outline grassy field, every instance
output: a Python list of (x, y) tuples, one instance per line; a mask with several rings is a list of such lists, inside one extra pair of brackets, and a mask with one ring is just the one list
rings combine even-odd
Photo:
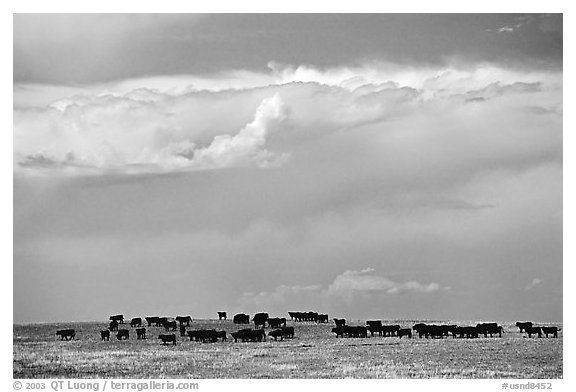
[[(283, 341), (269, 341), (258, 343), (234, 343), (230, 336), (227, 342), (207, 343), (193, 342), (178, 336), (177, 346), (162, 346), (157, 337), (163, 329), (154, 327), (148, 328), (148, 340), (136, 340), (134, 328), (125, 325), (131, 332), (129, 341), (117, 341), (113, 335), (109, 342), (101, 342), (99, 331), (107, 326), (107, 322), (91, 323), (41, 324), (13, 325), (13, 378), (537, 378), (563, 378), (562, 345), (562, 331), (559, 338), (525, 338), (512, 323), (502, 323), (505, 332), (502, 338), (457, 339), (413, 339), (390, 337), (375, 337), (363, 339), (337, 338), (330, 331), (334, 324), (295, 323), (295, 338)], [(230, 321), (195, 320), (189, 329), (213, 328), (233, 332), (241, 328)], [(55, 335), (56, 329), (75, 328), (77, 332), (77, 341), (59, 341)], [(408, 327), (419, 321), (382, 320), (387, 324), (397, 324)], [(469, 325), (474, 323), (461, 321), (450, 324)]]

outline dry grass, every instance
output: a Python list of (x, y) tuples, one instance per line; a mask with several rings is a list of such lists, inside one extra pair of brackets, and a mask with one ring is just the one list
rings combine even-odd
[[(563, 378), (562, 338), (524, 338), (511, 323), (504, 324), (506, 332), (502, 338), (458, 339), (451, 338), (438, 340), (396, 338), (338, 339), (330, 332), (332, 325), (316, 325), (309, 323), (295, 323), (296, 334), (294, 339), (283, 341), (270, 341), (259, 343), (234, 343), (230, 337), (228, 342), (208, 343), (191, 342), (179, 338), (177, 346), (162, 346), (157, 338), (160, 328), (148, 328), (148, 340), (137, 341), (133, 331), (128, 341), (117, 341), (114, 337), (108, 342), (101, 342), (99, 332), (107, 323), (94, 323), (14, 325), (13, 376), (17, 378), (236, 378), (533, 378)], [(202, 328), (223, 329), (232, 332), (240, 328), (230, 321), (198, 320), (189, 329)], [(76, 328), (78, 341), (58, 341), (54, 331), (65, 327)], [(407, 326), (413, 325), (413, 321), (389, 321)]]

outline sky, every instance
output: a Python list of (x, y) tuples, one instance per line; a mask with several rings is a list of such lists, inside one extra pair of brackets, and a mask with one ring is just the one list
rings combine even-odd
[(130, 317), (189, 314), (194, 318), (215, 318), (218, 311), (253, 313), (261, 311), (283, 317), (290, 311), (319, 311), (339, 318), (358, 319), (507, 320), (562, 321), (563, 25), (559, 14), (42, 14), (15, 14), (14, 18), (13, 59), (13, 249), (14, 322), (103, 320), (118, 312)]

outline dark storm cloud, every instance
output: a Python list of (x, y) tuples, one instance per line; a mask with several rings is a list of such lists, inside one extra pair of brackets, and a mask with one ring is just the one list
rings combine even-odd
[[(312, 64), (323, 67), (375, 60), (391, 61), (409, 64), (445, 64), (449, 61), (502, 63), (522, 67), (561, 68), (562, 54), (562, 15), (466, 14), (310, 14), (114, 15), (37, 15), (15, 14), (14, 19), (14, 82), (86, 83), (153, 75), (211, 73), (231, 69), (264, 70), (270, 61), (291, 64)], [(511, 28), (510, 34), (497, 33)]]

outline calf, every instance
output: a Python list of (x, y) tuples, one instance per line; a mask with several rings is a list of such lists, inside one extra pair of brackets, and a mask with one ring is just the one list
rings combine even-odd
[(146, 339), (146, 328), (143, 327), (141, 328), (136, 329), (137, 337), (137, 339)]
[(110, 330), (101, 330), (100, 332), (101, 336), (101, 340), (104, 341), (109, 341), (110, 339)]
[(159, 339), (161, 339), (163, 343), (163, 345), (166, 345), (171, 342), (174, 344), (172, 345), (176, 345), (176, 338), (175, 334), (160, 334), (158, 338)]
[(227, 318), (227, 313), (225, 312), (217, 312), (218, 314), (219, 320), (226, 320)]
[(64, 329), (62, 330), (58, 330), (56, 333), (56, 335), (60, 336), (60, 340), (75, 340), (75, 330), (73, 329)]
[(399, 329), (397, 334), (399, 338), (403, 338), (401, 337), (406, 336), (409, 338), (412, 338), (412, 332), (410, 328), (402, 328), (400, 329)]
[(118, 340), (128, 340), (129, 338), (129, 330), (125, 329), (120, 329), (122, 330), (118, 330), (118, 332), (116, 336)]

